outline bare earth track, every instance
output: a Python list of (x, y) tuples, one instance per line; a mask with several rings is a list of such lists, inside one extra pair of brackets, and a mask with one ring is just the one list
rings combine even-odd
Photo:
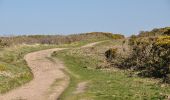
[[(54, 48), (56, 49), (51, 49), (30, 53), (25, 56), (25, 60), (26, 60), (28, 65), (31, 69), (34, 76), (33, 80), (30, 82), (7, 93), (2, 95), (0, 95), (0, 100), (54, 100), (58, 99), (61, 94), (67, 87), (69, 83), (69, 76), (66, 75), (62, 70), (64, 69), (64, 65), (61, 61), (57, 60), (55, 60), (55, 62), (48, 59), (51, 55), (52, 52), (62, 50), (66, 48)], [(101, 42), (96, 42), (83, 46), (82, 48), (86, 47), (90, 47), (96, 44), (100, 43)], [(54, 86), (54, 83), (58, 83), (56, 84)]]

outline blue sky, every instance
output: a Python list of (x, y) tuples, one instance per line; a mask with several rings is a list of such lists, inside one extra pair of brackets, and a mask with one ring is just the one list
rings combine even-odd
[(0, 34), (2, 35), (11, 34), (9, 35), (16, 34), (65, 34), (76, 33), (100, 31), (105, 32), (121, 33), (128, 36), (132, 34), (137, 33), (142, 30), (150, 30), (157, 27), (161, 27), (170, 26), (170, 0), (0, 0)]

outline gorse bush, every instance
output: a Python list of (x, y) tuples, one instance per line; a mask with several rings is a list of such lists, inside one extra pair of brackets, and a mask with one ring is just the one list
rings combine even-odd
[[(122, 66), (126, 68), (130, 68), (134, 70), (140, 71), (139, 75), (144, 76), (150, 77), (163, 78), (165, 83), (169, 79), (168, 76), (170, 73), (170, 68), (169, 70), (170, 64), (170, 36), (160, 36), (162, 37), (152, 38), (141, 38), (131, 39), (129, 40), (134, 42), (132, 43), (134, 44), (130, 44), (131, 50), (131, 55), (129, 55), (129, 57), (125, 59), (123, 59), (123, 61), (121, 64)], [(131, 43), (133, 42), (129, 42)]]
[(170, 36), (161, 36), (157, 39), (156, 44), (160, 46), (164, 46), (168, 47), (170, 44)]
[(169, 80), (170, 78), (169, 76), (170, 72), (170, 36), (161, 36), (159, 37), (158, 37), (153, 45), (151, 52), (153, 57), (154, 62), (152, 63), (148, 63), (152, 66), (156, 66), (154, 68), (156, 69), (152, 71), (155, 72), (155, 75), (157, 71), (159, 76), (156, 76), (158, 77), (160, 76), (163, 77), (165, 82), (170, 82)]
[[(127, 62), (125, 63), (130, 63), (130, 65), (133, 69), (138, 70), (140, 70), (142, 75), (146, 76), (157, 77), (167, 77), (167, 74), (169, 74), (169, 64), (170, 58), (169, 60), (170, 52), (170, 45), (168, 45), (167, 38), (169, 38), (169, 36), (164, 36), (164, 39), (163, 37), (153, 38), (140, 38), (136, 39), (136, 41), (132, 46), (131, 44), (132, 52), (132, 53), (128, 59), (131, 59), (131, 62)], [(161, 43), (160, 41), (161, 38)]]
[[(149, 77), (162, 78), (164, 82), (169, 83), (170, 83), (170, 36), (166, 35), (162, 35), (158, 36), (146, 37), (135, 36), (131, 36), (128, 42), (129, 48), (130, 48), (130, 52), (128, 56), (123, 56), (117, 53), (116, 58), (115, 55), (113, 57), (116, 59), (112, 59), (111, 63), (115, 66), (122, 69), (131, 69), (139, 72), (139, 74), (138, 75), (146, 77)], [(166, 32), (168, 32), (167, 30)], [(127, 52), (126, 50), (125, 52)], [(110, 56), (112, 56), (111, 54)]]

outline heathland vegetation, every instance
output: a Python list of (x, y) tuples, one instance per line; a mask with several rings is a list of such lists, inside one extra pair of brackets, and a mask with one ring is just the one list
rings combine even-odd
[[(31, 80), (33, 76), (31, 72), (23, 58), (26, 53), (39, 50), (58, 47), (62, 47), (69, 48), (61, 51), (57, 51), (52, 54), (53, 59), (58, 58), (63, 61), (66, 67), (63, 71), (70, 77), (70, 83), (68, 87), (61, 96), (60, 99), (65, 100), (78, 100), (82, 99), (89, 100), (132, 100), (155, 100), (170, 99), (170, 32), (170, 27), (165, 27), (167, 28), (154, 29), (151, 31), (142, 31), (137, 35), (132, 35), (131, 37), (125, 38), (123, 35), (110, 33), (96, 32), (81, 34), (77, 34), (65, 36), (53, 35), (31, 35), (27, 36), (5, 37), (0, 37), (0, 49), (1, 47), (0, 56), (0, 91), (5, 92), (15, 87), (25, 83)], [(98, 41), (102, 41), (95, 45), (95, 46), (83, 48), (79, 46)]]

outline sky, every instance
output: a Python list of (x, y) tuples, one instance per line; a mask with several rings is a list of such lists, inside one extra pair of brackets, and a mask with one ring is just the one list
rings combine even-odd
[(105, 32), (120, 33), (128, 36), (132, 34), (136, 34), (140, 31), (144, 30), (145, 31), (155, 28), (170, 26), (170, 0), (0, 0), (0, 35), (12, 35), (35, 34), (70, 34), (90, 32)]

